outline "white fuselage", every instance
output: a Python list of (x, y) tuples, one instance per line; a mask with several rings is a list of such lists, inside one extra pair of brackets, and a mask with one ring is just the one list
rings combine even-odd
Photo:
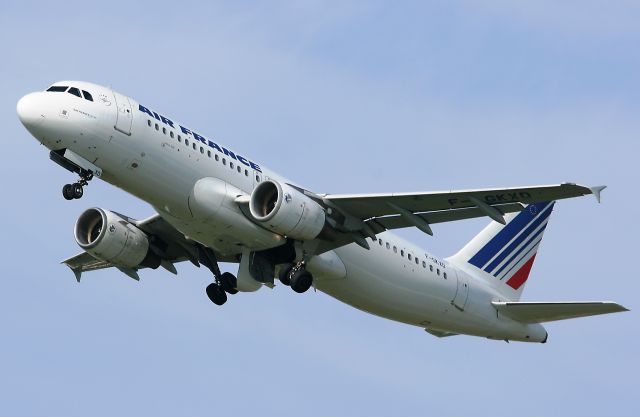
[[(199, 216), (190, 204), (195, 183), (204, 178), (215, 178), (224, 182), (227, 188), (237, 194), (249, 195), (259, 182), (268, 179), (292, 183), (258, 163), (223, 146), (213, 138), (202, 135), (108, 88), (84, 82), (69, 82), (61, 84), (76, 86), (91, 92), (94, 102), (67, 93), (47, 92), (33, 93), (24, 97), (18, 105), (19, 114), (26, 128), (50, 150), (69, 149), (101, 169), (101, 178), (151, 204), (161, 216), (186, 236), (214, 249), (227, 257), (239, 255), (242, 247), (254, 250), (262, 250), (282, 244), (284, 238), (263, 229), (251, 222), (232, 201), (224, 202), (214, 216)], [(321, 256), (332, 259), (335, 268), (326, 267), (327, 263), (309, 263), (308, 268), (314, 275), (314, 285), (317, 289), (359, 309), (379, 316), (444, 333), (461, 333), (499, 339), (539, 342), (546, 340), (546, 331), (538, 324), (526, 324), (498, 315), (491, 302), (502, 300), (497, 292), (480, 279), (445, 260), (439, 259), (389, 232), (383, 232), (376, 241), (367, 240), (370, 245), (369, 251), (353, 243)]]

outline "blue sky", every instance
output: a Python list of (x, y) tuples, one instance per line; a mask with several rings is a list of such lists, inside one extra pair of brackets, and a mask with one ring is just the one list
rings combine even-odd
[[(635, 1), (493, 1), (407, 2), (176, 2), (53, 2), (5, 1), (0, 6), (0, 120), (5, 128), (0, 176), (3, 190), (1, 248), (3, 270), (0, 295), (0, 414), (25, 416), (200, 415), (450, 415), (603, 415), (636, 416), (640, 411), (633, 395), (638, 373), (637, 268), (637, 171), (640, 98), (640, 6)], [(550, 324), (548, 345), (509, 344), (462, 336), (439, 340), (419, 329), (370, 316), (316, 292), (298, 295), (283, 287), (233, 297), (222, 309), (210, 304), (204, 293), (210, 274), (184, 264), (177, 278), (160, 270), (143, 272), (140, 284), (112, 270), (88, 274), (79, 286), (59, 261), (79, 251), (71, 234), (76, 217), (87, 207), (100, 206), (142, 219), (152, 212), (148, 205), (107, 184), (93, 181), (80, 201), (64, 202), (59, 188), (75, 178), (49, 161), (47, 152), (19, 125), (14, 106), (21, 96), (63, 79), (79, 79), (109, 85), (282, 173), (316, 192), (417, 191), (572, 182), (609, 185), (599, 206), (591, 197), (558, 203), (524, 295), (523, 300), (616, 299), (633, 312)], [(451, 255), (485, 225), (486, 219), (434, 226), (435, 238), (408, 229), (401, 234), (439, 255)]]

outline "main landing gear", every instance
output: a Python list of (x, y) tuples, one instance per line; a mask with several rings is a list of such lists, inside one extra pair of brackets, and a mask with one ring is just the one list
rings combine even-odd
[(206, 287), (206, 294), (213, 303), (220, 306), (224, 304), (227, 300), (227, 294), (235, 294), (239, 291), (235, 288), (237, 285), (237, 279), (233, 274), (226, 272), (217, 277), (216, 276), (216, 281)]
[(82, 170), (80, 173), (80, 179), (76, 183), (64, 185), (62, 191), (63, 197), (67, 200), (80, 199), (83, 195), (83, 187), (88, 185), (88, 183), (93, 177), (93, 173), (90, 171)]
[(296, 293), (304, 293), (310, 288), (313, 282), (313, 277), (311, 273), (306, 270), (304, 261), (294, 264), (290, 264), (283, 267), (280, 272), (279, 277), (280, 281), (285, 285), (290, 286)]
[(237, 278), (229, 272), (221, 273), (215, 254), (212, 249), (202, 246), (198, 246), (198, 255), (200, 263), (206, 266), (211, 271), (214, 276), (215, 282), (210, 284), (206, 288), (206, 293), (210, 300), (215, 304), (221, 306), (227, 301), (227, 294), (235, 294), (238, 292), (237, 288)]

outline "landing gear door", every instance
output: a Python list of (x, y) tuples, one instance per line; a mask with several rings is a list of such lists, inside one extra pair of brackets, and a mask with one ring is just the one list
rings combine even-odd
[(122, 95), (114, 91), (113, 92), (116, 103), (116, 121), (114, 127), (116, 130), (127, 135), (131, 135), (132, 120), (133, 116), (131, 106), (128, 97)]
[(454, 269), (453, 270), (457, 280), (457, 288), (456, 293), (452, 302), (453, 305), (460, 310), (463, 311), (466, 304), (468, 298), (469, 288), (469, 283), (467, 278), (464, 273), (460, 273)]

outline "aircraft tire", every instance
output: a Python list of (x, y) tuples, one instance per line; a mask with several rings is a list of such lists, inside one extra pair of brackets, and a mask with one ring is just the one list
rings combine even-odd
[(73, 185), (71, 184), (65, 184), (63, 187), (62, 192), (63, 196), (66, 200), (70, 200), (74, 199), (73, 190)]
[(78, 199), (80, 199), (83, 195), (83, 187), (81, 184), (75, 183), (77, 184), (73, 184), (72, 187), (73, 198)]
[(291, 287), (295, 292), (299, 293), (303, 293), (307, 291), (311, 287), (313, 280), (312, 274), (307, 271), (303, 267), (293, 274), (291, 278)]
[(227, 296), (225, 292), (222, 287), (215, 283), (212, 283), (206, 287), (206, 291), (207, 295), (211, 301), (215, 304), (220, 306), (224, 304), (227, 300)]
[(237, 278), (232, 274), (228, 272), (224, 272), (219, 278), (220, 284), (223, 290), (230, 294), (235, 294), (239, 291), (236, 289), (237, 285)]
[(287, 264), (281, 268), (279, 275), (279, 279), (283, 285), (290, 286), (291, 284), (291, 271), (293, 267), (293, 264)]

